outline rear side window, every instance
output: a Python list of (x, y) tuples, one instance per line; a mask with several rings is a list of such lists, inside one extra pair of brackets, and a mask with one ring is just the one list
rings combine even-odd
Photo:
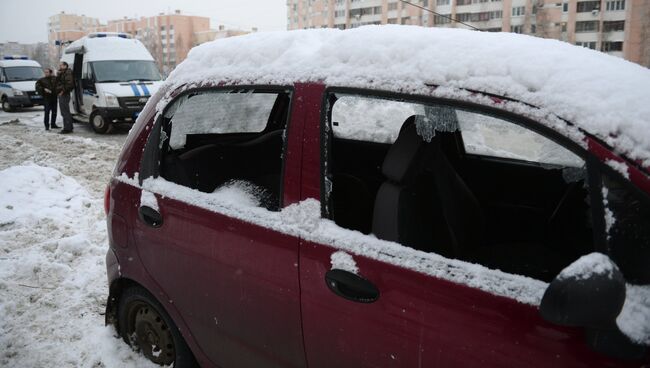
[(272, 210), (277, 210), (281, 204), (281, 193), (284, 140), (290, 102), (290, 91), (248, 90), (214, 90), (190, 92), (180, 97), (168, 107), (164, 114), (160, 136), (160, 161), (159, 174), (168, 181), (207, 193), (213, 193)]

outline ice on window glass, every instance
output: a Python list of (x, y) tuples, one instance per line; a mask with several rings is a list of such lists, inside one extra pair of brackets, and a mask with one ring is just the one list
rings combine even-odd
[(532, 162), (537, 162), (568, 167), (581, 167), (585, 164), (582, 159), (567, 149), (536, 133), (513, 123), (486, 115), (458, 110), (457, 114), (465, 147), (467, 153), (497, 157), (508, 158)]
[(278, 94), (250, 93), (230, 93), (218, 92), (183, 96), (175, 103), (171, 134), (170, 146), (173, 150), (185, 147), (186, 135), (197, 134), (250, 133), (263, 131)]

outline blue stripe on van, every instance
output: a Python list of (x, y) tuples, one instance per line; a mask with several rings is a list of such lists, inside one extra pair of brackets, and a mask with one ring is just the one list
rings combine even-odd
[(141, 83), (140, 86), (142, 89), (144, 93), (144, 96), (150, 96), (150, 93), (148, 89), (144, 83)]
[(131, 83), (130, 85), (135, 96), (141, 96), (141, 95), (137, 87), (134, 83)]
[(1, 84), (0, 83), (0, 87), (9, 88), (13, 88), (8, 84), (3, 84), (5, 83)]

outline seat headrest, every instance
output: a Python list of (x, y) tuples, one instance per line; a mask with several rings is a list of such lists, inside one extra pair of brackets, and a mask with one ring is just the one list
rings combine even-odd
[(390, 148), (384, 160), (382, 167), (382, 173), (390, 180), (397, 183), (401, 183), (409, 179), (414, 172), (420, 159), (422, 149), (428, 144), (418, 135), (415, 122), (416, 114), (406, 119), (401, 128), (398, 136), (396, 140)]

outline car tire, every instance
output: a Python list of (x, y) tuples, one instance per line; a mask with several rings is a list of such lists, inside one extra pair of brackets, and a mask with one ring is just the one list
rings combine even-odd
[(8, 99), (5, 97), (3, 97), (1, 101), (2, 109), (3, 111), (8, 112), (13, 112), (14, 110), (14, 109), (9, 103)]
[(107, 121), (101, 113), (97, 109), (90, 114), (89, 122), (92, 128), (96, 133), (100, 134), (104, 134), (108, 133), (111, 129), (111, 123)]
[(119, 332), (125, 342), (140, 352), (153, 363), (167, 366), (172, 364), (176, 368), (184, 368), (199, 367), (191, 351), (182, 337), (177, 327), (159, 302), (144, 288), (137, 286), (127, 288), (121, 295), (118, 304), (118, 326)]

